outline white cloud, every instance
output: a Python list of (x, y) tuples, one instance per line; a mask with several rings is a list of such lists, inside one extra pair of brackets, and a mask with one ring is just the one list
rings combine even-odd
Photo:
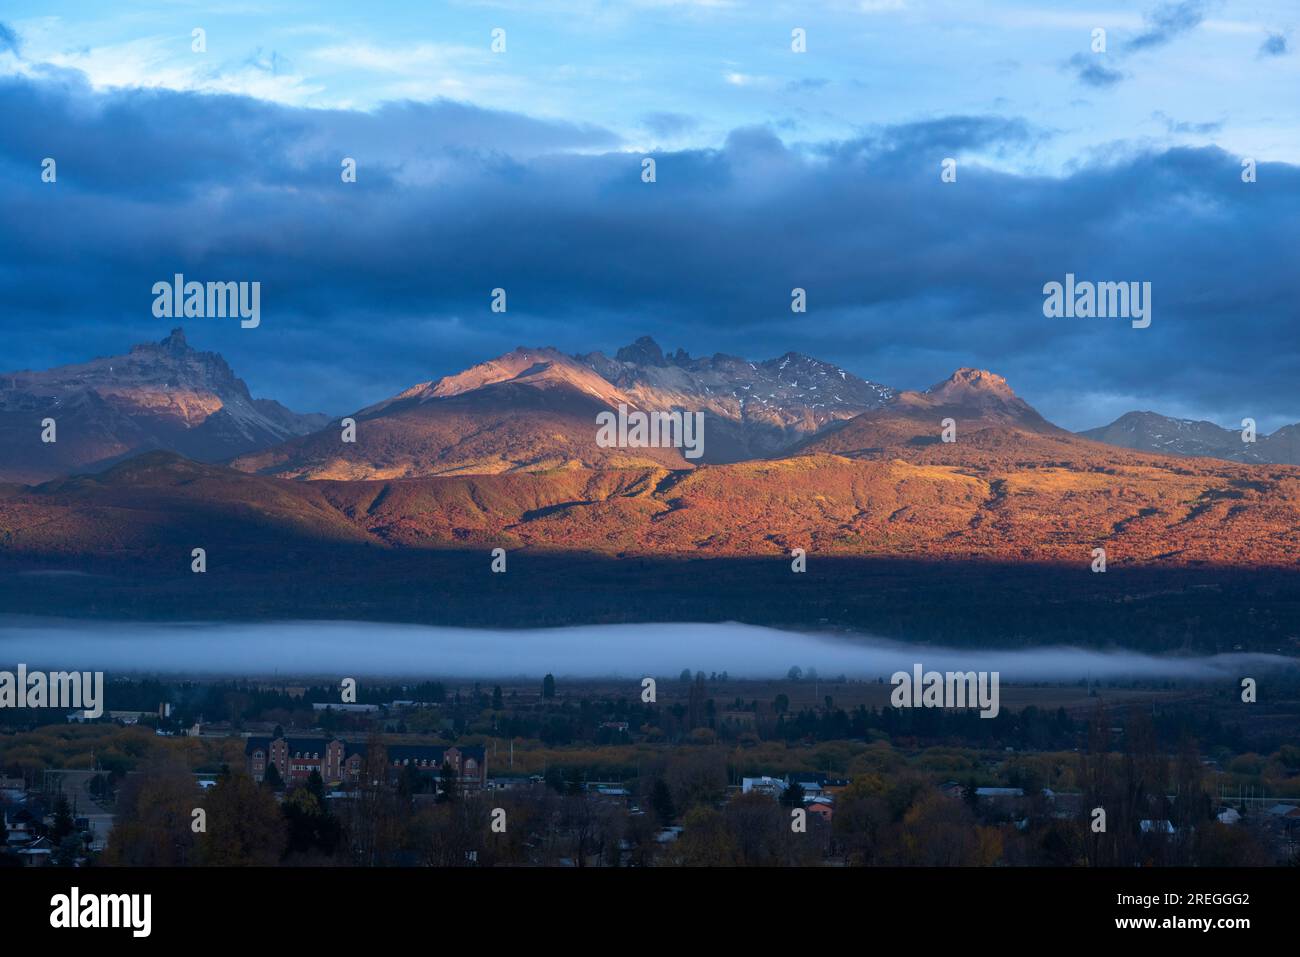
[(269, 61), (258, 56), (237, 60), (220, 60), (214, 52), (192, 53), (190, 36), (150, 36), (104, 46), (84, 46), (58, 50), (41, 48), (48, 33), (34, 31), (38, 42), (25, 42), (23, 59), (10, 65), (11, 71), (30, 75), (39, 63), (83, 72), (92, 88), (145, 88), (238, 94), (290, 105), (304, 104), (322, 91), (322, 86), (308, 82), (298, 74), (271, 69)]
[(482, 49), (461, 45), (422, 43), (405, 46), (383, 46), (367, 43), (355, 43), (323, 47), (309, 52), (308, 56), (312, 59), (332, 66), (425, 77), (431, 68), (444, 68), (456, 63), (476, 62), (485, 63), (490, 55), (486, 42)]

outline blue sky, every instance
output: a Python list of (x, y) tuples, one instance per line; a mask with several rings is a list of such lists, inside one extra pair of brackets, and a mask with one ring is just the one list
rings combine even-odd
[[(850, 138), (875, 126), (948, 115), (1007, 113), (1054, 132), (1052, 142), (1001, 160), (1022, 169), (1061, 170), (1117, 148), (1214, 143), (1233, 153), (1294, 162), (1300, 153), (1300, 70), (1293, 52), (1300, 11), (1291, 0), (1257, 3), (1092, 4), (891, 0), (791, 3), (738, 0), (552, 0), (350, 3), (59, 3), (10, 0), (6, 15), (30, 60), (84, 71), (94, 87), (137, 86), (238, 93), (296, 106), (370, 110), (387, 101), (446, 97), (533, 116), (595, 124), (615, 133), (624, 149), (715, 147), (736, 127), (770, 124), (785, 141)], [(191, 53), (191, 30), (207, 31), (207, 53)], [(807, 53), (791, 52), (791, 30), (807, 32)], [(1091, 53), (1091, 31), (1106, 30), (1107, 52)], [(506, 30), (506, 53), (491, 53), (494, 28)]]
[[(993, 368), (1054, 421), (1084, 429), (1136, 407), (1233, 424), (1250, 414), (1267, 430), (1300, 419), (1296, 255), (1300, 200), (1300, 9), (1289, 3), (1053, 4), (865, 0), (804, 4), (671, 0), (337, 4), (8, 2), (0, 36), (0, 203), (13, 213), (0, 228), (0, 321), (7, 369), (70, 361), (164, 335), (141, 290), (179, 270), (198, 278), (262, 280), (265, 322), (254, 332), (199, 319), (186, 325), (191, 342), (223, 352), (254, 390), (300, 407), (342, 413), (520, 344), (608, 350), (648, 332), (666, 348), (763, 356), (803, 350), (895, 387), (926, 387), (961, 364)], [(1084, 278), (1154, 282), (1153, 327), (1045, 320), (1040, 287), (1071, 269)], [(507, 287), (512, 309), (505, 317), (485, 309), (490, 288)], [(959, 161), (958, 183), (940, 184), (937, 164), (949, 155)], [(809, 314), (789, 314), (789, 289), (809, 289)], [(358, 158), (358, 183), (339, 184), (339, 157)], [(58, 185), (39, 183), (42, 157), (59, 159)], [(639, 182), (641, 156), (658, 160), (658, 183)], [(1259, 162), (1259, 183), (1240, 183), (1241, 157)], [(806, 30), (807, 53), (791, 52), (793, 28)], [(206, 30), (207, 52), (191, 51), (192, 28)], [(506, 52), (491, 52), (492, 29), (506, 30)], [(1091, 52), (1093, 29), (1106, 30), (1106, 53)]]

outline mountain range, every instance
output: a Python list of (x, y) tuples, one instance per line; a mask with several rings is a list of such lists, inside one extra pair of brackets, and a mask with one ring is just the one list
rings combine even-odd
[[(25, 447), (4, 461), (20, 481), (0, 482), (0, 605), (7, 613), (117, 619), (376, 619), (513, 628), (586, 622), (731, 621), (862, 630), (899, 639), (996, 646), (1066, 643), (1156, 651), (1253, 649), (1296, 654), (1300, 641), (1300, 467), (1119, 447), (1069, 432), (1048, 422), (992, 372), (963, 368), (924, 391), (894, 391), (798, 354), (756, 363), (728, 356), (667, 355), (645, 339), (607, 356), (522, 348), (355, 412), (356, 442), (342, 442), (342, 421), (303, 416), (252, 398), (218, 357), (192, 351), (177, 334), (122, 358), (4, 377), (9, 402), (27, 406), (0, 419), (8, 436), (38, 434), (40, 415), (52, 410), (63, 442), (95, 470), (48, 457), (53, 446)], [(647, 411), (705, 406), (706, 457), (686, 460), (673, 448), (604, 448), (595, 441), (596, 415), (620, 404)], [(488, 554), (504, 547), (509, 574), (491, 574)], [(206, 550), (206, 575), (191, 572), (193, 549)], [(791, 574), (795, 549), (806, 551), (806, 574)], [(1104, 549), (1109, 574), (1092, 574), (1098, 548)], [(78, 473), (25, 484), (61, 469)]]
[[(33, 483), (72, 473), (98, 471), (146, 450), (165, 449), (199, 461), (218, 462), (319, 429), (329, 420), (324, 414), (297, 414), (272, 399), (256, 399), (219, 354), (192, 349), (179, 328), (158, 343), (137, 345), (127, 354), (47, 370), (0, 373), (0, 480)], [(43, 420), (54, 419), (54, 442), (43, 442)]]
[(1213, 457), (1242, 462), (1300, 464), (1300, 424), (1284, 426), (1271, 434), (1259, 436), (1252, 442), (1243, 440), (1243, 430), (1226, 429), (1207, 421), (1199, 421), (1167, 417), (1150, 411), (1127, 413), (1108, 425), (1081, 432), (1084, 437), (1123, 447), (1180, 455)]
[(828, 364), (795, 353), (758, 363), (723, 354), (694, 359), (682, 351), (667, 357), (654, 341), (645, 336), (610, 357), (598, 352), (573, 357), (550, 348), (518, 349), (454, 375), (421, 384), (355, 413), (357, 442), (341, 443), (338, 430), (326, 430), (240, 457), (233, 464), (237, 469), (296, 479), (362, 479), (580, 468), (602, 469), (654, 465), (680, 469), (695, 466), (676, 448), (601, 448), (596, 441), (596, 414), (622, 405), (645, 412), (703, 411), (707, 427), (701, 463), (718, 464), (777, 455), (826, 427), (888, 404), (895, 392)]
[[(1051, 425), (994, 373), (962, 368), (926, 391), (894, 391), (799, 354), (756, 363), (730, 356), (665, 355), (649, 338), (608, 356), (522, 348), (442, 379), (421, 384), (355, 413), (356, 442), (342, 442), (340, 425), (254, 399), (217, 355), (193, 351), (177, 331), (160, 343), (81, 366), (7, 376), (5, 427), (12, 435), (20, 418), (30, 434), (43, 410), (59, 416), (59, 445), (106, 470), (32, 486), (0, 485), (0, 552), (23, 562), (70, 555), (147, 557), (191, 542), (341, 544), (386, 548), (527, 547), (616, 555), (690, 554), (742, 556), (805, 549), (831, 554), (1085, 563), (1100, 545), (1115, 562), (1294, 566), (1300, 553), (1300, 469), (1291, 466), (1197, 458), (1105, 444)], [(701, 465), (672, 448), (602, 448), (595, 442), (595, 414), (621, 404), (644, 410), (706, 408), (706, 455)], [(19, 476), (57, 469), (30, 455), (19, 461)], [(226, 464), (194, 462), (225, 449), (236, 451)], [(956, 434), (940, 435), (947, 419)]]
[[(96, 472), (150, 449), (171, 451), (197, 461), (228, 463), (237, 470), (290, 479), (364, 480), (575, 469), (667, 468), (675, 470), (820, 452), (853, 457), (878, 456), (940, 444), (940, 421), (954, 419), (960, 447), (1044, 455), (1080, 439), (1151, 453), (1219, 458), (1246, 463), (1300, 463), (1300, 426), (1288, 426), (1246, 444), (1237, 431), (1138, 411), (1076, 436), (1047, 422), (993, 372), (963, 368), (926, 391), (899, 391), (796, 352), (760, 362), (723, 354), (694, 358), (682, 350), (667, 355), (652, 338), (643, 337), (608, 356), (600, 352), (570, 356), (552, 348), (522, 348), (440, 379), (419, 384), (349, 415), (356, 424), (354, 442), (343, 442), (341, 420), (293, 412), (272, 399), (255, 399), (219, 354), (194, 350), (178, 328), (160, 342), (135, 346), (128, 354), (44, 371), (0, 373), (0, 481), (33, 483), (80, 472)], [(707, 428), (702, 458), (686, 459), (678, 448), (604, 448), (596, 442), (596, 415), (621, 406), (645, 412), (703, 411)], [(42, 442), (40, 423), (50, 417), (57, 423), (57, 442)]]

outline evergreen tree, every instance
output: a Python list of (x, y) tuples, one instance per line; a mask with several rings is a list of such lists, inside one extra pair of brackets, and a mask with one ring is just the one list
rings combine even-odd
[(72, 833), (75, 827), (71, 811), (71, 807), (66, 796), (60, 794), (56, 806), (53, 824), (49, 836), (52, 843), (60, 845), (66, 836)]
[(268, 761), (263, 780), (263, 784), (272, 789), (277, 791), (282, 789), (284, 783), (276, 764)]
[(651, 790), (651, 805), (662, 827), (671, 826), (676, 817), (676, 811), (669, 787), (663, 778), (657, 778)]
[(443, 763), (440, 778), (440, 792), (437, 799), (440, 804), (456, 800), (458, 787), (456, 770), (448, 763)]
[(310, 793), (320, 802), (322, 807), (324, 807), (325, 797), (325, 788), (323, 780), (318, 770), (313, 769), (308, 778), (305, 786)]

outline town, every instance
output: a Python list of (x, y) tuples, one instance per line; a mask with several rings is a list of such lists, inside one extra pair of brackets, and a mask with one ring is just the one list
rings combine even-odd
[(47, 708), (0, 711), (0, 863), (12, 866), (219, 865), (501, 866), (616, 867), (755, 865), (1276, 865), (1300, 861), (1300, 748), (1287, 724), (1300, 692), (1294, 677), (1273, 680), (1274, 703), (1241, 707), (1230, 686), (1175, 682), (1006, 684), (996, 717), (972, 708), (894, 708), (890, 682), (821, 676), (793, 666), (783, 680), (754, 680), (692, 671), (657, 680), (649, 702), (640, 679), (568, 680), (361, 682), (354, 702), (340, 703), (337, 683), (320, 680), (167, 681), (142, 677), (108, 680), (102, 717)]

